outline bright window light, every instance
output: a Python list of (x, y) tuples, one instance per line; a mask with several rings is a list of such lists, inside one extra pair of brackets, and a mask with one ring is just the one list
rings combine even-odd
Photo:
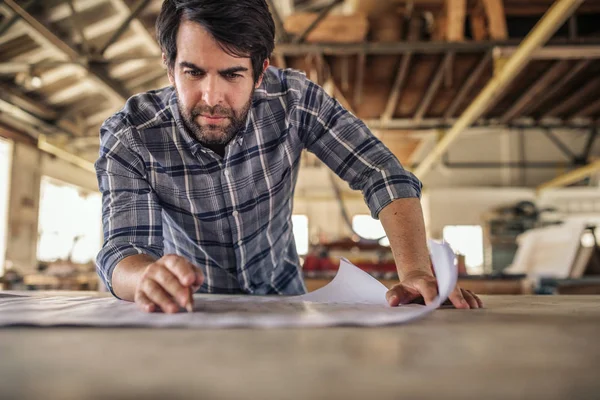
[(39, 222), (39, 236), (37, 252), (38, 261), (46, 261), (65, 260), (69, 258), (76, 263), (87, 263), (94, 260), (102, 245), (101, 212), (101, 195), (97, 193), (90, 193), (78, 188), (44, 176), (41, 183)]
[[(386, 236), (385, 231), (380, 221), (374, 219), (369, 215), (355, 215), (352, 220), (352, 226), (354, 231), (360, 236), (366, 239), (378, 239)], [(382, 245), (387, 245), (383, 243), (389, 243), (389, 241), (383, 241)]]
[(12, 157), (12, 142), (0, 139), (0, 275), (1, 277), (4, 273), (7, 238), (8, 222), (8, 207), (10, 187), (9, 188)]
[(464, 225), (462, 226), (445, 226), (443, 230), (443, 237), (445, 241), (449, 243), (453, 250), (457, 253), (465, 255), (465, 263), (468, 274), (479, 274), (483, 272), (483, 259), (484, 255), (483, 248), (483, 232), (482, 227), (477, 225), (471, 226)]
[(309, 241), (308, 216), (304, 215), (293, 215), (292, 218), (293, 230), (296, 246), (297, 251), (299, 255), (305, 255), (308, 253)]

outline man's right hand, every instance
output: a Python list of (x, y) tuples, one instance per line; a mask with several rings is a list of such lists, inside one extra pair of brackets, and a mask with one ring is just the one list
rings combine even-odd
[(148, 265), (143, 272), (135, 290), (134, 300), (145, 312), (153, 312), (159, 309), (166, 313), (175, 313), (179, 311), (180, 307), (184, 307), (188, 304), (189, 296), (195, 292), (204, 281), (204, 276), (201, 269), (195, 266), (181, 256), (175, 255), (167, 255)]

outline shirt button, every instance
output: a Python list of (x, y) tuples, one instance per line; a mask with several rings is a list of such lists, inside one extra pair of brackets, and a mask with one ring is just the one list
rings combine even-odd
[(233, 211), (232, 214), (233, 217), (237, 217), (239, 213), (237, 212), (239, 211)]
[(242, 246), (243, 243), (241, 239), (240, 241), (237, 242), (238, 246)]
[(230, 174), (229, 170), (225, 170), (224, 173), (226, 176), (229, 176)]

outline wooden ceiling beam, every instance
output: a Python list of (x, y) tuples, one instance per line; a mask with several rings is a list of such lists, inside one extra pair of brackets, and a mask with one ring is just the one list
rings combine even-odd
[(570, 116), (570, 118), (575, 118), (580, 117), (591, 116), (595, 114), (600, 113), (600, 98), (599, 98), (594, 101), (593, 101)]
[(553, 107), (542, 115), (542, 118), (560, 115), (576, 107), (586, 97), (593, 93), (597, 93), (600, 89), (600, 75), (590, 81), (584, 86), (580, 88), (570, 95), (565, 99), (560, 101), (557, 105)]
[(449, 67), (454, 54), (449, 51), (444, 57), (440, 63), (436, 72), (428, 87), (424, 96), (417, 109), (413, 118), (417, 121), (422, 120), (432, 102), (434, 97), (439, 89), (444, 78), (445, 72)]
[(492, 40), (504, 40), (508, 38), (505, 9), (502, 0), (482, 0), (484, 9), (487, 17), (488, 25), (489, 35)]
[(111, 78), (102, 67), (95, 65), (88, 65), (78, 52), (48, 29), (31, 14), (13, 0), (4, 0), (4, 2), (11, 10), (17, 14), (35, 31), (42, 36), (59, 51), (72, 60), (81, 65), (89, 71), (92, 78), (112, 94), (124, 101), (130, 96), (127, 90), (119, 83)]
[[(562, 46), (548, 46), (538, 49), (532, 57), (538, 60), (577, 59), (596, 59), (600, 58), (600, 46), (596, 45), (566, 45)], [(504, 47), (498, 47), (496, 51), (496, 56), (509, 57), (516, 51), (516, 47), (512, 46), (506, 46)]]
[(442, 139), (438, 142), (434, 149), (428, 154), (415, 170), (415, 175), (421, 179), (427, 174), (446, 152), (450, 146), (467, 128), (481, 117), (491, 105), (495, 104), (506, 89), (526, 66), (531, 59), (534, 51), (544, 45), (584, 0), (557, 0), (527, 36), (523, 40), (517, 51), (506, 63), (499, 73), (493, 77), (472, 102)]
[(599, 160), (582, 167), (581, 167), (559, 176), (549, 181), (542, 184), (537, 187), (537, 191), (539, 192), (553, 188), (563, 187), (580, 181), (599, 171), (600, 171), (600, 160)]
[(543, 104), (549, 99), (553, 98), (557, 94), (572, 80), (583, 70), (589, 66), (592, 60), (581, 60), (570, 69), (568, 73), (546, 90), (538, 97), (536, 105), (531, 105), (523, 112), (529, 113), (533, 112), (537, 107), (535, 106)]
[(324, 9), (320, 11), (316, 19), (303, 31), (295, 38), (293, 39), (293, 43), (298, 44), (303, 42), (306, 38), (322, 21), (329, 13), (333, 8), (345, 0), (332, 0), (330, 4), (327, 5)]
[(466, 0), (445, 0), (446, 24), (446, 32), (445, 36), (446, 40), (453, 42), (456, 41), (463, 41), (464, 39), (465, 22), (467, 5), (466, 4)]
[(119, 27), (115, 30), (111, 36), (102, 47), (99, 52), (100, 55), (104, 55), (108, 48), (118, 40), (129, 27), (133, 20), (137, 19), (138, 15), (147, 7), (151, 0), (139, 0), (130, 12), (125, 18)]
[(534, 99), (563, 73), (569, 65), (567, 60), (562, 60), (554, 63), (552, 67), (528, 88), (513, 104), (501, 117), (501, 122), (506, 123), (512, 119), (521, 115), (525, 109), (529, 107)]
[(453, 117), (459, 107), (464, 101), (467, 95), (473, 88), (481, 76), (492, 59), (492, 51), (490, 50), (483, 56), (473, 70), (469, 74), (465, 82), (461, 87), (444, 114), (444, 119), (449, 119)]
[(363, 90), (364, 84), (364, 79), (366, 63), (366, 56), (364, 53), (360, 53), (357, 58), (356, 73), (355, 83), (354, 90), (354, 99), (353, 97), (355, 107), (362, 103)]
[(412, 53), (408, 52), (403, 57), (388, 98), (388, 100), (384, 111), (380, 118), (384, 122), (389, 120), (392, 118), (397, 106), (401, 91), (406, 79), (410, 65), (412, 56)]

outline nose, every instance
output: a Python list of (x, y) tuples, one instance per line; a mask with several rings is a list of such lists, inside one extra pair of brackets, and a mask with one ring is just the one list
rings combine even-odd
[(203, 79), (201, 90), (202, 90), (202, 101), (209, 106), (213, 107), (219, 104), (224, 101), (224, 94), (223, 89), (220, 84), (218, 77), (208, 76)]

